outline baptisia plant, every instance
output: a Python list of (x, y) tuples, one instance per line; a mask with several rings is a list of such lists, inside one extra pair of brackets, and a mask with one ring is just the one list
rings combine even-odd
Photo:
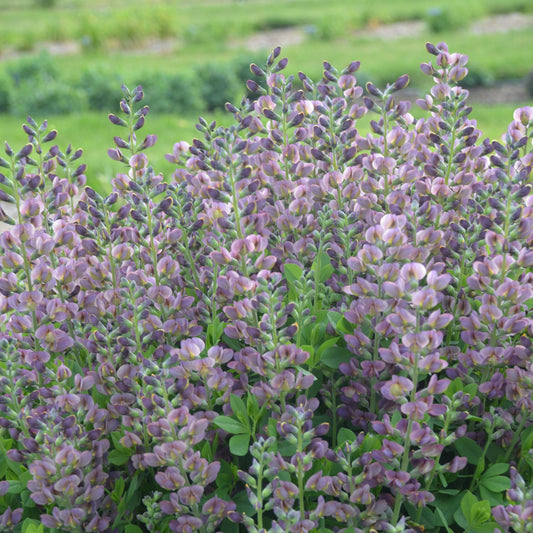
[[(467, 74), (467, 58), (442, 44), (425, 46), (433, 59), (421, 67), (435, 84), (414, 110), (396, 94), (409, 83), (406, 75), (381, 89), (369, 82), (365, 90), (357, 84), (358, 61), (339, 71), (326, 62), (322, 80), (283, 75), (287, 62), (276, 48), (263, 66), (250, 65), (256, 80), (247, 83), (252, 98), (226, 107), (235, 120), (228, 129), (199, 118), (199, 139), (177, 142), (166, 158), (177, 167), (171, 177), (156, 173), (146, 152), (158, 141), (154, 135), (139, 136), (148, 115), (142, 88), (124, 89), (119, 112), (108, 117), (123, 133), (108, 154), (119, 166), (109, 194), (88, 187), (81, 151), (54, 145), (57, 133), (29, 118), (24, 127), (29, 142), (17, 152), (6, 143), (0, 163), (0, 199), (14, 205), (15, 216), (0, 213), (9, 228), (0, 235), (0, 530), (20, 532), (347, 532), (530, 532), (533, 513), (533, 459), (532, 264), (533, 197), (531, 190), (533, 107), (520, 108), (500, 141), (483, 140), (460, 82)], [(360, 120), (372, 116), (364, 136)]]

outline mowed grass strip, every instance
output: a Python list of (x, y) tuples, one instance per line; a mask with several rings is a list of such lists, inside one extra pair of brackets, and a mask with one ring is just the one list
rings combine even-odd
[(197, 39), (203, 31), (212, 31), (223, 37), (233, 34), (245, 35), (257, 30), (292, 25), (314, 25), (318, 31), (335, 31), (344, 32), (365, 26), (404, 20), (412, 20), (425, 18), (430, 8), (442, 9), (454, 16), (453, 20), (465, 25), (476, 18), (495, 13), (507, 13), (515, 11), (533, 11), (533, 6), (522, 0), (489, 0), (469, 2), (454, 0), (428, 5), (427, 0), (411, 0), (405, 3), (394, 0), (380, 0), (356, 2), (347, 2), (343, 0), (281, 0), (153, 0), (148, 4), (141, 0), (114, 0), (114, 2), (82, 0), (56, 1), (53, 8), (39, 8), (39, 3), (34, 0), (0, 0), (0, 10), (3, 16), (0, 25), (4, 44), (27, 49), (34, 40), (54, 40), (81, 39), (89, 34), (103, 41), (114, 36), (119, 37), (125, 45), (130, 41), (149, 37), (176, 36), (191, 40)]

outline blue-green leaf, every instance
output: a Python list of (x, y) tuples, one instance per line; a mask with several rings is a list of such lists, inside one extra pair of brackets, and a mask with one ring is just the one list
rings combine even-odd
[(230, 403), (234, 414), (243, 425), (250, 431), (250, 425), (248, 413), (247, 408), (243, 400), (239, 397), (234, 394), (230, 394)]
[(336, 344), (339, 340), (340, 337), (335, 337), (328, 339), (325, 341), (318, 347), (317, 352), (318, 357), (320, 357), (325, 350), (331, 347), (336, 345)]
[(21, 533), (44, 533), (44, 525), (36, 520), (27, 518), (23, 521), (21, 529)]
[(505, 476), (482, 476), (479, 483), (489, 490), (493, 492), (503, 492), (510, 489), (511, 484), (509, 478)]
[(487, 477), (498, 476), (505, 473), (509, 470), (509, 464), (507, 463), (497, 463), (491, 466), (484, 472), (483, 477)]
[(294, 281), (299, 280), (303, 277), (303, 272), (302, 268), (297, 265), (293, 263), (286, 263), (284, 266), (284, 272), (286, 280), (290, 283), (294, 283)]
[(318, 282), (323, 283), (330, 278), (331, 275), (334, 271), (330, 258), (328, 254), (324, 252), (319, 252), (316, 256), (310, 269), (318, 274)]
[(483, 455), (483, 450), (476, 442), (471, 439), (467, 437), (462, 437), (456, 440), (454, 444), (457, 449), (461, 455), (466, 457), (468, 462), (471, 464), (477, 465), (480, 459)]
[(240, 434), (234, 435), (230, 438), (229, 443), (229, 448), (231, 453), (237, 456), (245, 456), (249, 450), (249, 446), (250, 436), (247, 432), (247, 434)]
[(337, 440), (337, 445), (340, 447), (343, 443), (348, 442), (350, 443), (355, 441), (356, 439), (356, 434), (352, 431), (347, 428), (342, 428), (338, 431)]
[(125, 526), (124, 533), (143, 533), (143, 531), (139, 526), (132, 524), (128, 524), (130, 525)]
[(120, 449), (115, 449), (109, 452), (108, 459), (111, 464), (118, 466), (120, 466), (128, 462), (132, 454), (132, 451), (126, 448), (121, 447)]
[(229, 433), (236, 434), (244, 433), (248, 434), (248, 428), (241, 422), (233, 418), (221, 415), (213, 420), (213, 423), (225, 431)]
[(338, 369), (341, 363), (349, 362), (353, 355), (349, 350), (343, 347), (332, 346), (328, 348), (323, 351), (320, 357), (320, 361), (327, 366), (334, 369)]

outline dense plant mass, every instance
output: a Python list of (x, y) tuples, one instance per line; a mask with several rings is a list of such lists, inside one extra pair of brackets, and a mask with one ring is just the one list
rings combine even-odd
[[(138, 137), (148, 112), (141, 87), (124, 91), (120, 114), (108, 117), (125, 132), (108, 154), (125, 168), (113, 180), (113, 192), (105, 198), (86, 185), (81, 151), (52, 145), (57, 133), (29, 118), (24, 128), (30, 142), (18, 152), (6, 144), (0, 198), (16, 205), (16, 218), (2, 217), (13, 227), (0, 235), (0, 342), (1, 348), (0, 531), (113, 532), (419, 532), (533, 532), (533, 378), (531, 305), (533, 301), (533, 195), (531, 189), (533, 107), (519, 108), (501, 141), (484, 140), (469, 116), (468, 93), (459, 84), (466, 74), (467, 58), (442, 44), (426, 46), (433, 59), (420, 68), (435, 81), (431, 93), (417, 102), (427, 117), (414, 120), (407, 102), (397, 101), (394, 93), (409, 83), (406, 75), (381, 90), (369, 82), (366, 97), (356, 78), (359, 61), (339, 72), (327, 62), (319, 84), (300, 73), (298, 82), (281, 74), (287, 62), (276, 48), (263, 67), (250, 66), (260, 81), (247, 83), (257, 99), (227, 106), (236, 123), (227, 130), (199, 119), (200, 140), (177, 143), (167, 158), (177, 166), (171, 180), (155, 174), (144, 151), (156, 142), (155, 136)], [(359, 136), (356, 121), (369, 111), (377, 114), (370, 135)]]
[[(43, 116), (79, 113), (87, 110), (108, 112), (118, 109), (117, 94), (117, 81), (121, 76), (110, 70), (90, 68), (82, 69), (75, 78), (71, 79), (62, 72), (49, 54), (43, 52), (35, 57), (23, 58), (8, 65), (4, 72), (0, 71), (0, 112), (23, 116), (27, 114)], [(148, 102), (151, 111), (161, 114), (192, 114), (204, 111), (223, 110), (226, 102), (233, 99), (250, 76), (249, 67), (252, 57), (247, 53), (221, 65), (215, 63), (199, 65), (194, 71), (184, 70), (170, 74), (160, 71), (136, 72), (127, 76), (142, 85), (149, 97)]]

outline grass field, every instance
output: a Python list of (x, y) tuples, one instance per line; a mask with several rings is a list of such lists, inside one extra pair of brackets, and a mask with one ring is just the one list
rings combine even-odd
[[(106, 154), (108, 148), (114, 147), (113, 136), (121, 134), (121, 130), (110, 123), (104, 114), (96, 113), (84, 113), (84, 114), (54, 117), (49, 122), (49, 126), (58, 130), (59, 134), (55, 141), (63, 152), (69, 143), (76, 149), (83, 148), (84, 154), (81, 161), (88, 165), (87, 171), (88, 183), (97, 190), (108, 193), (111, 189), (111, 180), (117, 172), (121, 172), (121, 165), (109, 158)], [(156, 116), (148, 115), (145, 128), (140, 132), (158, 134), (158, 143), (146, 152), (156, 172), (162, 172), (168, 177), (172, 174), (174, 167), (163, 158), (165, 154), (171, 152), (174, 143), (183, 140), (190, 142), (200, 135), (195, 127), (197, 117)], [(476, 119), (484, 137), (488, 137), (492, 140), (500, 139), (512, 117), (515, 106), (506, 104), (496, 106), (476, 105), (471, 116)], [(7, 140), (13, 148), (21, 148), (28, 140), (22, 129), (23, 119), (11, 116), (0, 115), (0, 144)], [(204, 115), (207, 120), (216, 120), (219, 125), (232, 125), (233, 117), (227, 113)], [(360, 134), (365, 135), (368, 130), (368, 121), (374, 116), (369, 114), (359, 121)], [(423, 117), (423, 112), (415, 107), (412, 112), (418, 116)]]
[[(304, 39), (283, 48), (283, 54), (289, 58), (288, 73), (304, 72), (315, 80), (321, 76), (323, 59), (341, 68), (353, 60), (361, 60), (361, 79), (373, 79), (378, 86), (394, 80), (401, 74), (408, 73), (413, 87), (424, 93), (431, 82), (419, 71), (419, 64), (429, 59), (424, 47), (425, 42), (447, 42), (451, 50), (469, 55), (471, 69), (495, 80), (523, 78), (533, 67), (533, 32), (531, 28), (517, 29), (504, 33), (485, 33), (474, 35), (468, 31), (468, 25), (490, 14), (517, 12), (533, 13), (533, 0), (453, 0), (428, 2), (424, 0), (381, 0), (350, 2), (343, 0), (153, 0), (116, 0), (110, 3), (102, 0), (56, 0), (52, 8), (39, 8), (39, 0), (0, 0), (0, 72), (42, 49), (44, 42), (73, 43), (78, 53), (54, 55), (51, 60), (63, 79), (74, 82), (86, 69), (97, 68), (109, 72), (131, 87), (154, 73), (179, 73), (204, 68), (213, 63), (224, 64), (243, 57), (260, 62), (270, 50), (249, 50), (246, 39), (260, 31), (292, 27), (303, 30)], [(121, 167), (106, 156), (106, 150), (113, 146), (112, 137), (121, 133), (107, 121), (106, 112), (86, 112), (62, 116), (33, 117), (38, 120), (49, 119), (49, 124), (59, 130), (58, 144), (64, 149), (68, 143), (84, 148), (90, 183), (97, 188), (110, 189), (109, 179)], [(145, 132), (159, 135), (158, 144), (149, 151), (155, 169), (170, 173), (171, 168), (164, 158), (175, 142), (196, 137), (195, 116), (161, 115), (152, 114), (148, 118)], [(447, 23), (441, 33), (435, 33), (428, 22), (420, 34), (389, 41), (373, 38), (363, 31), (397, 21), (428, 20), (429, 8), (440, 10)], [(473, 116), (486, 136), (498, 139), (506, 129), (516, 105), (503, 104), (498, 106), (475, 105)], [(25, 116), (0, 115), (0, 142), (7, 140), (14, 146), (21, 146), (26, 140), (21, 128)], [(218, 113), (214, 118), (228, 124), (233, 117)], [(165, 42), (170, 45), (163, 49), (150, 47)], [(117, 80), (117, 100), (120, 95)]]
[[(304, 29), (306, 37), (303, 42), (289, 46), (284, 49), (295, 72), (302, 70), (312, 77), (320, 76), (322, 59), (341, 66), (355, 59), (361, 60), (363, 71), (368, 72), (378, 84), (407, 72), (411, 74), (413, 83), (419, 83), (422, 78), (417, 71), (418, 64), (425, 59), (424, 41), (446, 41), (453, 49), (469, 55), (474, 66), (485, 71), (496, 79), (522, 77), (533, 68), (533, 31), (529, 28), (503, 33), (473, 35), (467, 31), (469, 24), (487, 15), (502, 12), (533, 11), (533, 2), (528, 0), (493, 0), (475, 1), (449, 0), (442, 2), (383, 0), (348, 2), (344, 0), (210, 0), (161, 2), (115, 1), (110, 7), (106, 1), (57, 0), (54, 9), (37, 9), (38, 0), (0, 0), (2, 49), (12, 51), (0, 57), (0, 69), (16, 60), (12, 54), (18, 50), (28, 51), (42, 41), (85, 43), (80, 54), (56, 56), (55, 61), (66, 77), (75, 77), (86, 68), (106, 65), (131, 83), (140, 72), (161, 71), (172, 72), (194, 68), (210, 62), (225, 62), (246, 53), (246, 37), (258, 31), (292, 26)], [(429, 8), (441, 10), (440, 18), (448, 21), (441, 33), (432, 32), (429, 24), (421, 34), (387, 42), (362, 35), (361, 28), (374, 28), (389, 22), (426, 19)], [(154, 53), (154, 38), (172, 41), (163, 53)]]
[(34, 40), (56, 40), (79, 39), (85, 36), (96, 38), (97, 45), (119, 40), (124, 46), (147, 37), (166, 37), (175, 36), (187, 42), (211, 42), (215, 36), (220, 40), (232, 35), (245, 35), (257, 30), (294, 25), (314, 25), (316, 30), (327, 36), (345, 33), (367, 25), (425, 18), (429, 8), (444, 10), (443, 17), (450, 18), (455, 25), (463, 27), (476, 18), (493, 13), (517, 11), (533, 11), (531, 2), (523, 0), (473, 0), (466, 2), (459, 0), (436, 1), (429, 3), (425, 0), (412, 0), (405, 2), (394, 0), (381, 0), (350, 2), (342, 0), (233, 0), (180, 0), (166, 1), (116, 0), (112, 2), (79, 0), (55, 0), (53, 9), (37, 7), (43, 3), (36, 0), (0, 0), (4, 44), (20, 49), (28, 49)]

